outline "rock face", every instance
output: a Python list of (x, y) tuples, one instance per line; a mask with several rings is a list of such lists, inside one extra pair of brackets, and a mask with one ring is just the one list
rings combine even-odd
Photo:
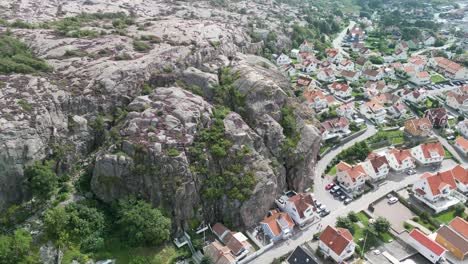
[[(252, 43), (247, 30), (248, 16), (232, 11), (247, 6), (263, 17), (268, 17), (269, 6), (257, 4), (251, 1), (236, 2), (231, 9), (213, 7), (209, 1), (192, 1), (66, 0), (62, 1), (12, 0), (0, 0), (0, 18), (11, 20), (22, 19), (32, 22), (44, 22), (85, 13), (123, 12), (130, 15), (136, 22), (127, 26), (124, 32), (116, 32), (111, 19), (96, 20), (84, 25), (82, 29), (99, 31), (98, 35), (91, 38), (78, 38), (56, 33), (53, 28), (11, 29), (12, 34), (27, 43), (35, 54), (55, 68), (54, 72), (40, 75), (0, 75), (0, 211), (29, 197), (23, 173), (24, 167), (35, 161), (53, 156), (59, 148), (65, 149), (65, 158), (55, 167), (58, 173), (66, 172), (72, 164), (94, 152), (99, 142), (94, 124), (98, 116), (105, 118), (104, 128), (115, 133), (107, 146), (97, 153), (91, 186), (95, 195), (104, 201), (111, 202), (128, 195), (138, 195), (171, 214), (175, 231), (182, 231), (193, 217), (210, 221), (225, 221), (240, 226), (252, 226), (264, 217), (278, 195), (286, 189), (303, 190), (311, 186), (320, 139), (311, 114), (302, 107), (293, 96), (289, 81), (269, 61), (253, 55), (262, 48), (262, 42)], [(201, 166), (209, 172), (222, 172), (235, 161), (238, 172), (232, 173), (229, 184), (246, 182), (253, 175), (253, 186), (244, 187), (243, 196), (225, 193), (213, 201), (206, 198), (206, 190), (214, 177), (195, 169), (194, 152), (191, 148), (200, 140), (200, 133), (219, 124), (220, 120), (213, 117), (218, 103), (215, 98), (219, 90), (221, 70), (228, 68), (231, 74), (241, 76), (231, 86), (245, 99), (222, 119), (223, 136), (230, 144), (225, 158), (217, 158), (207, 150), (202, 151), (205, 158)], [(293, 109), (299, 141), (293, 150), (284, 151), (286, 136), (281, 125), (283, 108)], [(146, 50), (135, 49), (135, 43), (149, 36), (155, 41), (144, 41), (150, 47)], [(122, 109), (128, 111), (127, 116), (117, 117)]]
[[(313, 125), (298, 115), (298, 128), (301, 140), (293, 155), (285, 156), (281, 146), (285, 136), (279, 122), (282, 118), (281, 108), (291, 105), (293, 100), (287, 94), (292, 92), (288, 80), (276, 70), (274, 66), (260, 58), (238, 54), (233, 63), (231, 72), (241, 76), (233, 85), (246, 97), (244, 117), (232, 111), (224, 119), (224, 137), (232, 142), (229, 153), (230, 157), (247, 147), (250, 153), (241, 159), (244, 170), (254, 173), (256, 183), (247, 200), (241, 201), (224, 197), (213, 204), (205, 201), (202, 194), (207, 177), (193, 171), (190, 149), (200, 130), (211, 127), (213, 122), (211, 115), (213, 105), (202, 98), (178, 87), (158, 88), (150, 95), (137, 97), (127, 108), (131, 111), (120, 132), (123, 138), (119, 146), (114, 146), (108, 151), (101, 154), (97, 159), (92, 184), (93, 192), (104, 201), (112, 201), (130, 194), (136, 194), (149, 200), (156, 206), (162, 206), (172, 214), (175, 229), (180, 230), (186, 227), (190, 219), (198, 217), (214, 221), (225, 220), (239, 226), (252, 226), (264, 217), (278, 195), (287, 189), (292, 189), (301, 191), (311, 186), (313, 175), (313, 167), (320, 141), (320, 137)], [(216, 171), (229, 165), (235, 158), (217, 160), (209, 154), (204, 165), (208, 170)], [(212, 75), (191, 69), (190, 74), (196, 71), (195, 83), (216, 83)], [(187, 77), (187, 71), (182, 74)]]

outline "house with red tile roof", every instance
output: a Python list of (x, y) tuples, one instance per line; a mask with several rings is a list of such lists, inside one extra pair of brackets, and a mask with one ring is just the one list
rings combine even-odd
[(338, 70), (342, 70), (353, 71), (354, 69), (354, 62), (348, 59), (344, 59), (346, 60), (343, 60), (339, 63), (337, 68)]
[(468, 192), (468, 170), (461, 166), (462, 165), (456, 165), (452, 170), (452, 174), (454, 178), (457, 188), (460, 192), (467, 194)]
[(444, 127), (447, 125), (448, 119), (447, 110), (443, 107), (439, 107), (441, 108), (432, 108), (425, 111), (424, 116), (424, 117), (428, 118), (432, 125), (432, 126), (437, 128), (440, 127)]
[(341, 104), (331, 95), (327, 95), (325, 94), (320, 90), (310, 90), (312, 91), (307, 91), (303, 93), (303, 95), (306, 99), (308, 104), (309, 105), (315, 109), (316, 111), (320, 111), (327, 108), (331, 106), (337, 105)]
[(444, 73), (447, 77), (454, 79), (464, 79), (468, 78), (468, 70), (464, 67), (463, 66), (448, 59), (443, 57), (435, 57), (430, 59), (430, 64), (440, 72)]
[(457, 150), (463, 154), (465, 156), (467, 156), (468, 152), (468, 140), (463, 137), (457, 137), (455, 140), (454, 146), (455, 146)]
[(302, 62), (302, 71), (307, 72), (305, 73), (309, 74), (316, 71), (317, 70), (319, 65), (320, 65), (320, 60), (316, 59), (318, 58), (312, 57), (314, 58), (309, 58), (306, 60)]
[(304, 41), (299, 47), (299, 52), (302, 53), (313, 53), (314, 49), (314, 44), (312, 42)]
[(302, 89), (306, 89), (310, 86), (313, 81), (313, 79), (307, 76), (299, 76), (296, 83), (297, 87)]
[(316, 206), (313, 200), (312, 194), (308, 193), (300, 193), (293, 196), (289, 197), (285, 195), (281, 196), (279, 199), (275, 200), (276, 204), (281, 211), (287, 213), (294, 221), (297, 225), (302, 226), (315, 220), (319, 218)]
[(399, 171), (398, 172), (409, 169), (412, 169), (416, 167), (414, 159), (411, 154), (410, 150), (406, 149), (389, 149), (385, 154), (386, 157), (390, 168), (395, 171)]
[[(219, 240), (223, 242), (227, 249), (229, 249), (231, 255), (236, 259), (238, 259), (246, 255), (252, 248), (246, 237), (240, 232), (234, 232), (230, 230), (221, 223), (217, 223), (211, 227), (212, 232), (214, 233)], [(220, 248), (215, 244), (210, 246), (213, 251), (213, 248), (217, 248), (219, 252)], [(223, 251), (225, 250), (220, 250)]]
[(327, 57), (328, 62), (333, 63), (339, 63), (343, 58), (339, 50), (340, 49), (328, 48), (325, 51), (325, 53)]
[(360, 163), (359, 163), (364, 169), (370, 181), (374, 182), (382, 180), (388, 175), (390, 169), (388, 161), (386, 157), (387, 156), (376, 154), (378, 153), (371, 153), (366, 160)]
[(337, 263), (344, 263), (344, 261), (350, 258), (354, 253), (356, 245), (353, 240), (353, 237), (349, 230), (342, 228), (335, 228), (329, 225), (323, 231), (319, 238), (319, 248), (326, 258), (331, 258)]
[(464, 113), (468, 113), (468, 94), (461, 94), (453, 92), (452, 93), (451, 91), (447, 93), (446, 100), (447, 105), (455, 109), (463, 112)]
[(331, 68), (322, 68), (318, 71), (317, 75), (317, 79), (324, 82), (331, 82), (335, 81), (336, 77), (333, 69)]
[(456, 180), (457, 178), (466, 177), (466, 170), (459, 165), (458, 165), (449, 170), (432, 174), (427, 172), (420, 176), (419, 180), (413, 184), (414, 197), (427, 205), (437, 213), (447, 210), (452, 206), (465, 200), (459, 192), (455, 192), (459, 185)]
[(427, 91), (424, 89), (418, 89), (413, 91), (409, 90), (404, 90), (403, 93), (402, 98), (411, 102), (416, 103), (420, 102), (426, 99), (427, 95)]
[(269, 237), (271, 241), (278, 241), (290, 237), (293, 233), (293, 229), (295, 225), (291, 218), (288, 214), (284, 212), (280, 212), (273, 210), (269, 216), (261, 221), (260, 223), (265, 234)]
[(445, 152), (443, 147), (441, 143), (439, 142), (436, 142), (432, 143), (427, 143), (419, 145), (415, 147), (411, 148), (411, 153), (412, 155), (415, 159), (417, 163), (423, 165), (427, 165), (438, 164), (442, 162), (445, 156)]
[(345, 101), (351, 99), (352, 99), (352, 89), (347, 83), (339, 82), (335, 82), (328, 86), (332, 94), (336, 96), (338, 98)]
[(220, 242), (216, 241), (214, 241), (203, 248), (205, 255), (211, 259), (213, 264), (232, 264), (237, 263), (236, 259), (232, 254), (230, 250), (227, 246), (223, 246)]
[(410, 137), (419, 138), (426, 138), (431, 136), (432, 134), (432, 124), (428, 118), (414, 118), (416, 119), (411, 119), (406, 121), (404, 126), (404, 130), (406, 134)]
[(382, 72), (377, 70), (368, 69), (363, 71), (362, 76), (367, 79), (372, 81), (376, 81), (381, 80), (383, 76)]
[(218, 239), (223, 240), (224, 236), (226, 236), (230, 231), (227, 227), (220, 223), (216, 223), (212, 228), (212, 232), (216, 235)]
[(414, 74), (410, 75), (409, 81), (415, 84), (420, 86), (429, 84), (431, 82), (430, 77), (431, 77), (429, 73), (425, 71), (420, 71), (422, 72), (417, 72)]
[(359, 71), (355, 71), (343, 70), (338, 74), (341, 76), (347, 81), (350, 82), (358, 81), (360, 76), (360, 72)]
[(343, 104), (337, 108), (336, 107), (336, 112), (338, 115), (339, 116), (347, 118), (348, 120), (352, 120), (353, 119), (353, 115), (357, 113), (356, 112), (354, 106), (354, 102), (348, 102), (350, 103)]
[(428, 237), (418, 230), (415, 229), (409, 233), (409, 239), (408, 243), (427, 259), (434, 264), (437, 263), (444, 258), (446, 249), (436, 242)]
[(338, 184), (348, 193), (354, 196), (359, 194), (363, 192), (364, 188), (365, 182), (368, 178), (368, 176), (362, 165), (358, 164), (353, 166), (343, 161), (342, 161), (336, 165), (337, 171), (336, 176)]
[(360, 113), (366, 117), (368, 119), (373, 121), (378, 124), (382, 124), (384, 122), (386, 114), (385, 108), (381, 105), (377, 103), (370, 101), (372, 102), (367, 102), (361, 105), (360, 108)]
[(393, 118), (397, 119), (403, 116), (407, 113), (407, 108), (405, 104), (401, 102), (397, 102), (387, 109), (390, 115), (391, 114)]
[(351, 134), (351, 132), (349, 129), (349, 120), (343, 117), (338, 117), (340, 118), (330, 119), (332, 120), (327, 120), (321, 123), (320, 131), (322, 135), (322, 140), (327, 140), (333, 138), (341, 138), (347, 136)]
[(439, 228), (437, 232), (436, 241), (450, 252), (454, 256), (459, 260), (463, 261), (468, 259), (468, 222), (460, 217), (455, 217), (450, 223)]

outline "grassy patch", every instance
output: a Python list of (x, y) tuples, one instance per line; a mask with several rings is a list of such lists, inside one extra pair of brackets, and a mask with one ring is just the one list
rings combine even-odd
[(131, 260), (138, 256), (141, 257), (145, 257), (148, 261), (148, 263), (172, 263), (178, 258), (188, 253), (182, 250), (178, 250), (172, 245), (167, 245), (160, 247), (144, 247), (132, 248), (122, 242), (117, 238), (112, 239), (107, 240), (104, 248), (95, 253), (92, 257), (96, 260), (102, 260), (111, 258), (116, 260), (117, 264), (124, 263), (130, 263)]
[(332, 176), (336, 175), (337, 171), (337, 170), (336, 166), (333, 166), (327, 173), (327, 174)]
[(47, 72), (53, 70), (46, 62), (41, 59), (37, 58), (33, 55), (29, 49), (26, 44), (15, 38), (7, 35), (2, 35), (4, 36), (0, 36), (0, 73), (8, 74), (13, 73), (28, 73)]
[(368, 225), (368, 221), (369, 219), (366, 214), (361, 211), (358, 213), (357, 214), (358, 219), (359, 217), (359, 221), (365, 225)]
[[(456, 217), (455, 210), (448, 210), (446, 211), (441, 213), (435, 216), (434, 218), (446, 224), (447, 224), (453, 219)], [(463, 218), (467, 215), (463, 214), (462, 217)]]
[(448, 151), (444, 146), (444, 153), (445, 159), (449, 159), (453, 158), (453, 156), (450, 151)]
[(430, 77), (431, 81), (431, 82), (436, 83), (445, 82), (446, 80), (445, 78), (438, 74), (435, 74)]
[(323, 146), (320, 150), (320, 154), (322, 154), (326, 151), (330, 149), (330, 146), (324, 145), (326, 146)]

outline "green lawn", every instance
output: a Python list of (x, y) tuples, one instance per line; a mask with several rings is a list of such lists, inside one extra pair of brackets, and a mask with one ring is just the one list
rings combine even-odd
[(368, 225), (368, 221), (369, 219), (366, 214), (361, 211), (358, 213), (357, 214), (358, 219), (359, 217), (359, 221), (365, 225)]
[(326, 146), (324, 146), (321, 148), (319, 153), (321, 154), (328, 150), (329, 148), (330, 150), (330, 146), (324, 145)]
[[(455, 212), (455, 210), (448, 210), (446, 211), (441, 213), (435, 216), (434, 218), (446, 224), (448, 224), (450, 221), (456, 217)], [(465, 217), (465, 215), (461, 216), (464, 217)]]
[(431, 79), (431, 82), (436, 83), (438, 83), (446, 81), (446, 79), (440, 75), (439, 74), (435, 74), (433, 75), (432, 75), (430, 79)]
[(129, 263), (135, 256), (140, 256), (148, 258), (149, 263), (172, 263), (178, 257), (184, 253), (184, 248), (180, 249), (176, 249), (172, 244), (168, 244), (164, 246), (158, 247), (145, 247), (131, 248), (127, 245), (123, 243), (118, 239), (108, 239), (103, 249), (92, 255), (92, 258), (96, 260), (102, 260), (111, 258), (116, 259), (116, 263), (119, 264)]
[(445, 159), (449, 159), (453, 158), (453, 156), (444, 146), (444, 151)]
[(336, 175), (337, 170), (336, 166), (333, 166), (327, 173), (327, 174), (332, 176)]
[(428, 222), (424, 222), (420, 217), (419, 220), (416, 222), (418, 223), (425, 227), (431, 231), (436, 230), (436, 227), (432, 225), (432, 224)]

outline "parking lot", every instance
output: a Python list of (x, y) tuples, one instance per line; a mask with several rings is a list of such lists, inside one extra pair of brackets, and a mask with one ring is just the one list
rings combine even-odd
[(410, 210), (405, 206), (398, 201), (390, 205), (387, 198), (382, 199), (374, 205), (374, 214), (388, 219), (391, 225), (392, 229), (398, 233), (401, 233), (406, 230), (404, 229), (403, 224), (406, 220), (410, 219), (416, 215)]
[(383, 244), (375, 249), (370, 251), (365, 255), (369, 262), (375, 264), (391, 264), (393, 263), (384, 255), (389, 254), (393, 257), (399, 261), (403, 261), (403, 260), (415, 255), (418, 252), (411, 247), (403, 243), (398, 240), (391, 241), (393, 242)]

